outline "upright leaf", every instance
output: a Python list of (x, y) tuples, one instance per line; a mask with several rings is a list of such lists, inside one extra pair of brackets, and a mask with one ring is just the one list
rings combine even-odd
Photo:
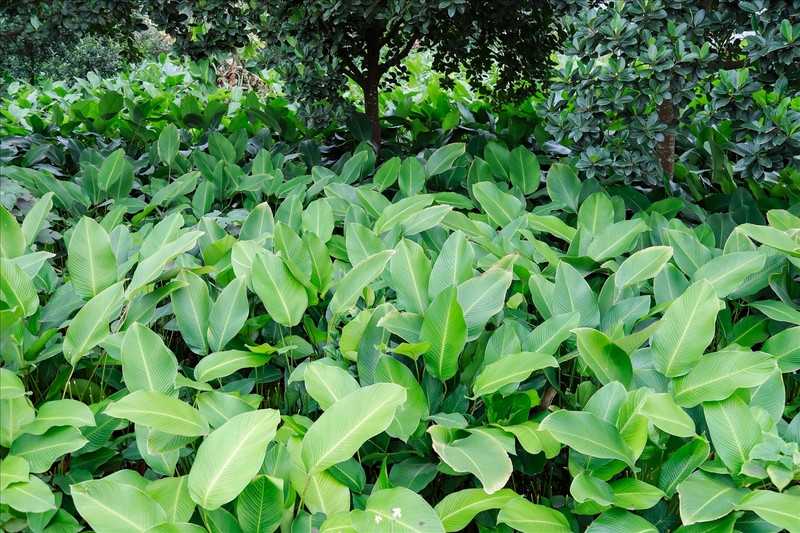
[(424, 315), (420, 335), (420, 340), (430, 342), (430, 348), (424, 355), (427, 370), (433, 377), (444, 381), (454, 376), (458, 369), (458, 359), (467, 342), (467, 326), (461, 306), (457, 298), (457, 291), (454, 285), (442, 290), (433, 300)]
[(112, 285), (117, 281), (117, 261), (108, 235), (101, 225), (92, 219), (83, 216), (74, 229), (68, 248), (67, 265), (74, 290), (83, 297), (93, 297)]

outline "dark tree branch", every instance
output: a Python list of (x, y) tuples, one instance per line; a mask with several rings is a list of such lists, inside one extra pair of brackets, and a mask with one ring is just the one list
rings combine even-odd
[(403, 58), (407, 57), (420, 36), (419, 32), (414, 32), (404, 48), (399, 51), (392, 57), (382, 64), (380, 70), (381, 74), (385, 73), (392, 68), (398, 65)]
[(345, 74), (355, 81), (358, 84), (363, 87), (366, 81), (365, 77), (363, 74), (356, 66), (349, 57), (342, 57), (341, 61), (344, 66), (343, 70)]

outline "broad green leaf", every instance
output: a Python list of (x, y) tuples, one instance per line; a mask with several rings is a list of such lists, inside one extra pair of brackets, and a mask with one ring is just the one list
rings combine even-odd
[(483, 210), (489, 217), (495, 226), (505, 227), (524, 213), (525, 207), (520, 200), (513, 196), (500, 190), (497, 185), (489, 181), (485, 181), (474, 184), (472, 190), (473, 194)]
[(7, 368), (0, 367), (0, 400), (11, 400), (25, 396), (25, 386), (20, 378), (13, 372)]
[(782, 373), (789, 373), (794, 372), (800, 369), (800, 327), (793, 327), (780, 332), (766, 340), (762, 347), (762, 351), (775, 356), (779, 368)]
[(379, 167), (372, 180), (375, 187), (378, 192), (382, 191), (393, 185), (397, 181), (401, 164), (401, 159), (398, 157), (393, 157), (385, 162)]
[(373, 492), (367, 500), (364, 511), (357, 511), (352, 514), (352, 523), (356, 531), (361, 531), (373, 533), (444, 533), (445, 530), (438, 516), (431, 506), (419, 495), (404, 487), (396, 487)]
[(457, 290), (453, 285), (439, 293), (425, 312), (420, 333), (420, 341), (430, 342), (430, 349), (424, 354), (427, 371), (434, 377), (444, 381), (454, 376), (458, 369), (458, 362), (467, 340), (467, 325), (464, 314), (457, 298)]
[(30, 402), (26, 396), (0, 400), (0, 445), (8, 449), (21, 433), (21, 428), (35, 419), (35, 412)]
[(319, 404), (322, 409), (326, 410), (343, 398), (361, 387), (352, 375), (340, 367), (327, 364), (317, 360), (306, 367), (303, 375), (307, 391)]
[(129, 391), (146, 390), (155, 391), (167, 394), (171, 394), (175, 387), (178, 365), (176, 358), (165, 346), (160, 336), (145, 326), (135, 322), (126, 332), (121, 348), (122, 371), (125, 384)]
[(157, 147), (159, 158), (165, 166), (170, 166), (173, 162), (178, 154), (179, 144), (178, 128), (173, 124), (166, 124), (162, 130), (157, 142)]
[(14, 216), (9, 213), (4, 206), (0, 206), (0, 258), (7, 259), (11, 259), (23, 255), (25, 248), (25, 239), (21, 228)]
[(252, 267), (252, 280), (254, 292), (258, 295), (272, 319), (279, 324), (289, 327), (296, 325), (300, 322), (308, 305), (308, 296), (304, 287), (292, 274), (282, 260), (274, 254), (266, 250), (255, 255)]
[(144, 491), (153, 498), (165, 511), (167, 515), (167, 519), (174, 522), (186, 522), (191, 519), (195, 509), (195, 504), (191, 499), (188, 489), (188, 476), (181, 476), (177, 477), (166, 477), (149, 482)]
[(218, 160), (222, 160), (226, 163), (232, 164), (236, 164), (236, 151), (230, 140), (217, 132), (212, 132), (208, 139), (208, 149), (210, 154)]
[(129, 298), (142, 288), (156, 280), (162, 273), (165, 267), (177, 257), (193, 248), (202, 234), (202, 232), (196, 231), (189, 231), (180, 236), (176, 239), (164, 245), (153, 254), (143, 259), (138, 265), (126, 290), (126, 294)]
[(504, 487), (512, 473), (513, 469), (511, 461), (502, 445), (496, 440), (483, 433), (474, 432), (467, 437), (447, 443), (439, 437), (439, 429), (445, 429), (440, 426), (433, 426), (427, 431), (433, 437), (433, 448), (444, 463), (457, 472), (468, 472), (476, 476), (482, 482), (484, 492), (490, 495), (495, 493)]
[(51, 428), (41, 435), (24, 434), (15, 439), (9, 450), (9, 454), (21, 457), (27, 461), (30, 467), (30, 473), (43, 473), (50, 469), (54, 462), (65, 455), (80, 449), (88, 442), (76, 427), (69, 426)]
[(404, 222), (423, 210), (427, 206), (431, 205), (434, 199), (432, 195), (418, 195), (395, 202), (385, 209), (376, 222), (373, 229), (376, 234), (380, 235), (385, 232)]
[(763, 519), (776, 526), (791, 532), (797, 531), (800, 524), (800, 516), (797, 515), (800, 508), (800, 497), (795, 493), (781, 493), (765, 490), (755, 490), (742, 498), (740, 502), (736, 505), (736, 509), (751, 511), (755, 513)]
[(236, 498), (245, 488), (261, 467), (268, 445), (272, 440), (280, 420), (278, 411), (270, 409), (240, 414), (233, 418), (206, 437), (200, 446), (188, 477), (188, 485), (191, 498), (199, 505), (208, 510), (214, 510)]
[(98, 171), (98, 185), (101, 190), (105, 191), (109, 191), (112, 185), (118, 181), (122, 175), (123, 169), (126, 162), (124, 149), (119, 148), (104, 160)]
[(577, 327), (580, 316), (577, 312), (559, 314), (551, 317), (540, 324), (523, 340), (522, 347), (527, 351), (531, 351), (549, 354), (554, 354), (560, 345), (571, 335), (571, 331)]
[[(465, 153), (466, 145), (463, 143), (452, 143), (438, 149), (431, 155), (426, 164), (425, 171), (428, 177), (432, 177), (442, 173), (450, 169), (457, 158)], [(402, 175), (402, 167), (401, 172)]]
[(593, 521), (586, 530), (586, 533), (658, 533), (659, 530), (649, 522), (640, 516), (620, 509), (609, 509)]
[(703, 408), (712, 443), (719, 458), (733, 473), (738, 474), (753, 448), (762, 441), (762, 432), (760, 426), (747, 405), (740, 399), (734, 396), (723, 401), (703, 403)]
[(577, 214), (581, 182), (578, 177), (573, 168), (565, 164), (557, 163), (551, 166), (547, 174), (546, 184), (548, 193), (553, 202), (557, 205), (562, 205), (569, 211)]
[(620, 266), (615, 277), (615, 284), (618, 289), (626, 288), (655, 277), (667, 263), (672, 256), (672, 248), (668, 246), (654, 246), (639, 251), (633, 254), (624, 261)]
[(520, 424), (509, 426), (504, 426), (502, 430), (514, 434), (520, 444), (528, 453), (535, 454), (543, 452), (548, 459), (557, 456), (561, 449), (561, 444), (556, 440), (547, 431), (539, 431), (539, 423), (530, 421), (527, 421)]
[(357, 264), (343, 276), (329, 305), (329, 310), (333, 316), (342, 315), (355, 305), (362, 293), (365, 287), (381, 274), (391, 258), (395, 254), (395, 250), (386, 250), (372, 255)]
[(713, 259), (713, 255), (711, 251), (699, 241), (695, 235), (678, 230), (668, 228), (665, 232), (669, 243), (673, 249), (673, 259), (683, 273), (689, 276), (693, 276), (699, 268)]
[(262, 354), (239, 350), (229, 350), (211, 354), (201, 359), (199, 363), (195, 366), (194, 372), (195, 380), (206, 382), (228, 376), (244, 368), (257, 368), (266, 364), (271, 359), (271, 355), (266, 354)]
[(641, 480), (632, 478), (621, 478), (613, 481), (609, 484), (614, 494), (614, 506), (631, 510), (642, 510), (651, 508), (657, 504), (665, 495), (660, 489)]
[(39, 300), (34, 282), (15, 262), (5, 258), (0, 258), (0, 298), (6, 305), (8, 309), (18, 308), (25, 317), (33, 315), (39, 307)]
[(632, 450), (623, 440), (617, 428), (613, 425), (587, 412), (575, 412), (562, 410), (550, 414), (540, 423), (540, 429), (548, 431), (560, 442), (581, 453), (593, 457), (608, 459), (616, 459), (632, 466), (634, 462)]
[(304, 232), (310, 232), (316, 234), (323, 243), (331, 239), (335, 224), (333, 212), (329, 202), (323, 198), (310, 203), (302, 215), (302, 219)]
[(488, 496), (482, 489), (465, 489), (454, 493), (448, 494), (434, 508), (442, 523), (446, 532), (461, 531), (471, 522), (478, 513), (491, 509), (500, 509), (513, 499), (519, 497), (515, 492), (509, 489), (502, 489)]
[[(208, 421), (210, 426), (214, 428), (220, 427), (235, 416), (256, 410), (256, 407), (252, 406), (253, 399), (248, 397), (249, 403), (237, 396), (217, 391), (199, 393), (196, 400), (199, 411)], [(260, 401), (261, 397), (256, 397), (255, 402), (257, 406)], [(151, 432), (149, 444), (154, 436)]]
[(104, 412), (108, 416), (130, 420), (135, 423), (151, 427), (172, 434), (191, 437), (206, 435), (208, 431), (208, 424), (197, 410), (185, 402), (162, 393), (148, 390), (138, 390), (109, 405)]
[(748, 276), (762, 270), (767, 257), (761, 252), (738, 252), (725, 254), (711, 260), (696, 271), (691, 279), (695, 282), (705, 279), (715, 287), (717, 297), (723, 298), (734, 292)]
[(369, 439), (386, 430), (391, 423), (396, 409), (406, 400), (406, 391), (400, 386), (388, 383), (378, 383), (357, 390), (337, 402), (321, 415), (304, 436), (302, 444), (301, 453), (308, 475), (313, 475), (349, 458)]
[(12, 455), (7, 455), (4, 459), (0, 460), (0, 491), (4, 491), (7, 487), (13, 483), (27, 483), (30, 471), (28, 463), (24, 458)]
[(589, 502), (603, 507), (611, 505), (615, 501), (614, 494), (609, 484), (598, 478), (593, 477), (585, 472), (580, 472), (574, 478), (570, 486), (570, 492), (576, 502), (581, 503)]
[(411, 236), (422, 232), (427, 231), (440, 225), (447, 215), (452, 212), (452, 206), (446, 205), (438, 205), (425, 208), (413, 217), (401, 223), (401, 233), (406, 236)]
[(697, 437), (674, 452), (669, 457), (662, 465), (658, 482), (658, 486), (670, 499), (677, 489), (677, 486), (691, 474), (698, 467), (705, 462), (710, 452), (710, 447), (707, 441), (703, 438)]
[(524, 146), (518, 146), (510, 152), (509, 163), (509, 176), (512, 183), (525, 195), (531, 194), (538, 189), (541, 177), (540, 165), (536, 156)]
[(274, 232), (275, 226), (273, 214), (269, 205), (267, 202), (262, 202), (253, 208), (253, 209), (243, 223), (240, 230), (239, 241), (252, 240), (259, 240), (265, 238), (270, 238)]
[(559, 363), (551, 356), (546, 354), (533, 352), (522, 352), (508, 355), (488, 365), (477, 375), (473, 384), (473, 397), (485, 396), (498, 391), (510, 384), (518, 384), (528, 378), (532, 372), (547, 367), (557, 367)]
[(236, 514), (243, 531), (247, 533), (271, 533), (278, 528), (283, 517), (283, 484), (282, 480), (265, 476), (256, 476), (245, 488), (237, 498), (236, 503)]
[[(17, 512), (24, 513), (44, 513), (48, 511), (57, 509), (54, 496), (47, 484), (37, 477), (32, 475), (26, 475), (24, 482), (18, 482), (0, 491), (0, 504), (8, 505)], [(0, 466), (5, 467), (5, 460)]]
[(578, 212), (578, 227), (585, 229), (592, 235), (596, 235), (605, 229), (613, 225), (615, 216), (614, 210), (614, 206), (606, 193), (602, 192), (597, 192), (592, 194), (583, 201)]
[(430, 298), (432, 299), (449, 286), (457, 286), (471, 278), (473, 274), (472, 267), (474, 259), (474, 252), (462, 231), (455, 231), (446, 240), (431, 270), (428, 288)]
[(633, 370), (630, 358), (627, 353), (616, 345), (602, 332), (588, 328), (578, 328), (573, 331), (577, 338), (577, 345), (582, 361), (590, 368), (601, 383), (606, 384), (616, 381), (621, 383), (627, 388), (632, 384)]
[(98, 479), (71, 485), (71, 494), (76, 508), (84, 520), (98, 533), (140, 533), (168, 520), (162, 507), (152, 498), (143, 491), (134, 486), (107, 479)]
[(720, 518), (733, 511), (736, 505), (749, 490), (735, 487), (729, 476), (713, 474), (698, 470), (687, 479), (678, 485), (677, 489), (680, 497), (680, 515), (684, 525), (689, 525), (699, 522), (706, 522)]
[(242, 328), (249, 315), (249, 307), (247, 298), (245, 280), (241, 278), (236, 278), (230, 282), (219, 295), (210, 312), (207, 338), (211, 350), (216, 352), (222, 350), (227, 344)]
[(26, 215), (21, 226), (21, 229), (25, 240), (25, 244), (29, 246), (35, 242), (37, 237), (44, 225), (47, 217), (52, 209), (54, 193), (48, 192), (41, 197)]
[(572, 266), (563, 261), (558, 264), (556, 272), (555, 287), (555, 292), (550, 303), (553, 315), (578, 312), (580, 316), (579, 323), (580, 327), (597, 328), (600, 323), (600, 315), (596, 295), (580, 273)]
[(207, 333), (210, 313), (212, 305), (206, 282), (194, 273), (184, 271), (179, 274), (177, 279), (188, 283), (188, 286), (179, 289), (170, 295), (172, 306), (180, 331), (183, 341), (195, 353), (202, 355), (208, 354)]
[(766, 353), (735, 350), (724, 350), (703, 355), (692, 370), (686, 375), (676, 378), (673, 383), (673, 394), (677, 403), (687, 407), (693, 407), (703, 402), (728, 399), (738, 388), (758, 387), (779, 369), (775, 358)]
[(390, 260), (389, 269), (393, 282), (399, 308), (404, 309), (410, 312), (423, 314), (428, 305), (429, 278), (431, 273), (431, 265), (421, 246), (413, 241), (404, 239), (396, 246), (396, 252)]
[(76, 400), (70, 399), (48, 401), (39, 407), (35, 420), (21, 428), (24, 433), (28, 433), (34, 435), (41, 435), (53, 427), (63, 426), (82, 427), (96, 425), (94, 416), (87, 405)]
[(748, 305), (760, 311), (772, 320), (788, 323), (795, 325), (800, 325), (800, 311), (782, 301), (772, 300), (761, 300)]
[(109, 333), (109, 325), (113, 315), (120, 307), (123, 296), (123, 281), (107, 288), (95, 296), (79, 310), (77, 314), (72, 320), (66, 331), (63, 347), (63, 354), (67, 361), (73, 366), (88, 352), (108, 337)]
[(405, 441), (418, 429), (422, 417), (428, 416), (429, 412), (428, 402), (424, 392), (411, 370), (401, 362), (391, 357), (381, 357), (378, 361), (375, 371), (375, 382), (395, 383), (405, 388), (407, 395), (406, 401), (396, 410), (394, 419), (385, 432), (389, 435)]
[(640, 219), (619, 222), (600, 231), (593, 239), (586, 250), (586, 255), (599, 262), (605, 259), (617, 257), (629, 251), (633, 245), (638, 236), (648, 230), (647, 224)]
[(663, 325), (652, 337), (651, 344), (653, 351), (653, 362), (657, 370), (667, 377), (677, 377), (688, 373), (700, 359), (704, 351), (713, 339), (715, 331), (714, 325), (719, 308), (719, 304), (714, 287), (706, 281), (700, 281), (690, 286), (669, 308), (664, 314)]
[(503, 523), (523, 533), (568, 533), (572, 531), (565, 516), (557, 511), (542, 505), (533, 504), (522, 496), (508, 502), (500, 511), (497, 518), (498, 523)]
[(473, 340), (481, 334), (488, 320), (501, 311), (505, 302), (507, 291), (511, 284), (513, 276), (510, 265), (502, 266), (503, 260), (479, 276), (466, 281), (458, 286), (457, 300), (462, 309), (467, 328), (467, 340)]
[(347, 513), (350, 509), (351, 496), (350, 491), (346, 485), (339, 481), (327, 471), (322, 471), (308, 477), (301, 455), (302, 444), (300, 437), (291, 437), (288, 442), (288, 448), (291, 461), (290, 479), (294, 490), (300, 493), (305, 491), (305, 505), (311, 513), (321, 512), (331, 517), (339, 513)]
[(667, 393), (660, 394), (650, 394), (639, 412), (643, 415), (646, 416), (651, 423), (663, 431), (672, 435), (685, 438), (692, 437), (696, 434), (694, 421), (685, 411), (676, 405), (675, 401), (671, 395)]
[(278, 222), (275, 227), (274, 244), (275, 253), (279, 255), (293, 276), (305, 286), (310, 285), (311, 267), (311, 259), (301, 239), (294, 230), (282, 222)]
[(71, 237), (68, 249), (67, 266), (73, 286), (82, 297), (93, 297), (112, 285), (117, 281), (117, 261), (107, 233), (100, 225), (92, 219), (83, 216), (78, 223)]

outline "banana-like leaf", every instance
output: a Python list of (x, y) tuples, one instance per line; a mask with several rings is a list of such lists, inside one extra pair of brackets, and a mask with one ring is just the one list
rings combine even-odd
[(653, 278), (662, 270), (672, 256), (673, 252), (672, 248), (668, 246), (655, 246), (638, 251), (633, 254), (624, 261), (620, 266), (615, 277), (615, 284), (618, 289), (623, 289)]
[(467, 340), (467, 324), (460, 304), (457, 298), (457, 289), (452, 286), (443, 290), (436, 296), (424, 315), (420, 332), (420, 340), (430, 343), (430, 347), (424, 354), (427, 371), (434, 377), (443, 381), (452, 378), (457, 371), (459, 358)]
[(140, 533), (167, 521), (166, 513), (158, 503), (143, 491), (132, 485), (121, 483), (108, 479), (98, 479), (72, 485), (71, 493), (76, 509), (96, 533)]
[(138, 390), (109, 405), (104, 412), (108, 416), (124, 419), (169, 433), (190, 437), (205, 435), (208, 433), (208, 424), (199, 412), (188, 403), (159, 392), (147, 390)]
[(539, 533), (543, 532), (554, 533), (568, 533), (572, 531), (564, 515), (546, 506), (534, 504), (521, 496), (508, 502), (500, 511), (497, 519), (498, 523), (503, 523), (523, 533)]
[(519, 353), (507, 355), (488, 365), (477, 375), (473, 384), (473, 395), (476, 397), (488, 395), (503, 389), (512, 384), (517, 385), (528, 378), (532, 372), (548, 367), (557, 367), (558, 363), (551, 355), (533, 352), (519, 352)]
[(272, 319), (279, 324), (286, 326), (293, 326), (299, 323), (308, 305), (308, 296), (304, 287), (292, 274), (289, 269), (279, 257), (266, 250), (255, 255), (252, 267), (252, 281), (254, 290), (264, 304)]
[(249, 307), (247, 299), (245, 279), (238, 278), (231, 281), (219, 295), (210, 312), (207, 339), (211, 350), (216, 352), (222, 350), (227, 344), (242, 328), (249, 315)]
[(336, 287), (336, 291), (329, 305), (329, 310), (332, 316), (342, 315), (355, 305), (367, 285), (380, 275), (395, 252), (394, 250), (386, 250), (372, 255), (357, 264), (348, 272), (344, 276)]
[(135, 322), (126, 332), (121, 348), (122, 372), (125, 383), (129, 391), (147, 390), (170, 394), (174, 390), (178, 367), (177, 359), (165, 346), (160, 336), (145, 326)]
[(117, 281), (117, 261), (108, 235), (101, 225), (89, 218), (83, 217), (78, 223), (71, 237), (68, 249), (67, 266), (73, 286), (77, 293), (86, 298), (93, 297), (112, 285)]
[(80, 359), (93, 348), (102, 342), (109, 334), (109, 324), (111, 320), (121, 307), (123, 296), (123, 282), (119, 282), (105, 289), (94, 297), (80, 309), (68, 327), (64, 338), (63, 351), (64, 357), (74, 367)]

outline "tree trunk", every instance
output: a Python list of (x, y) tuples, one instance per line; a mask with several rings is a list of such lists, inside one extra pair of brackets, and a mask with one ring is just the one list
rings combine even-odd
[(362, 88), (364, 92), (365, 106), (365, 112), (372, 124), (372, 133), (371, 140), (375, 144), (377, 157), (380, 159), (381, 142), (381, 127), (378, 98), (379, 98), (379, 88), (381, 75), (380, 54), (381, 47), (380, 38), (380, 30), (374, 28), (369, 31), (367, 37), (367, 49), (366, 66)]
[[(674, 135), (664, 132), (664, 140), (659, 142), (656, 146), (656, 152), (659, 158), (661, 166), (671, 181), (674, 176), (675, 148), (675, 139)], [(657, 108), (659, 119), (661, 123), (671, 127), (674, 119), (674, 107), (671, 99), (666, 99)]]

